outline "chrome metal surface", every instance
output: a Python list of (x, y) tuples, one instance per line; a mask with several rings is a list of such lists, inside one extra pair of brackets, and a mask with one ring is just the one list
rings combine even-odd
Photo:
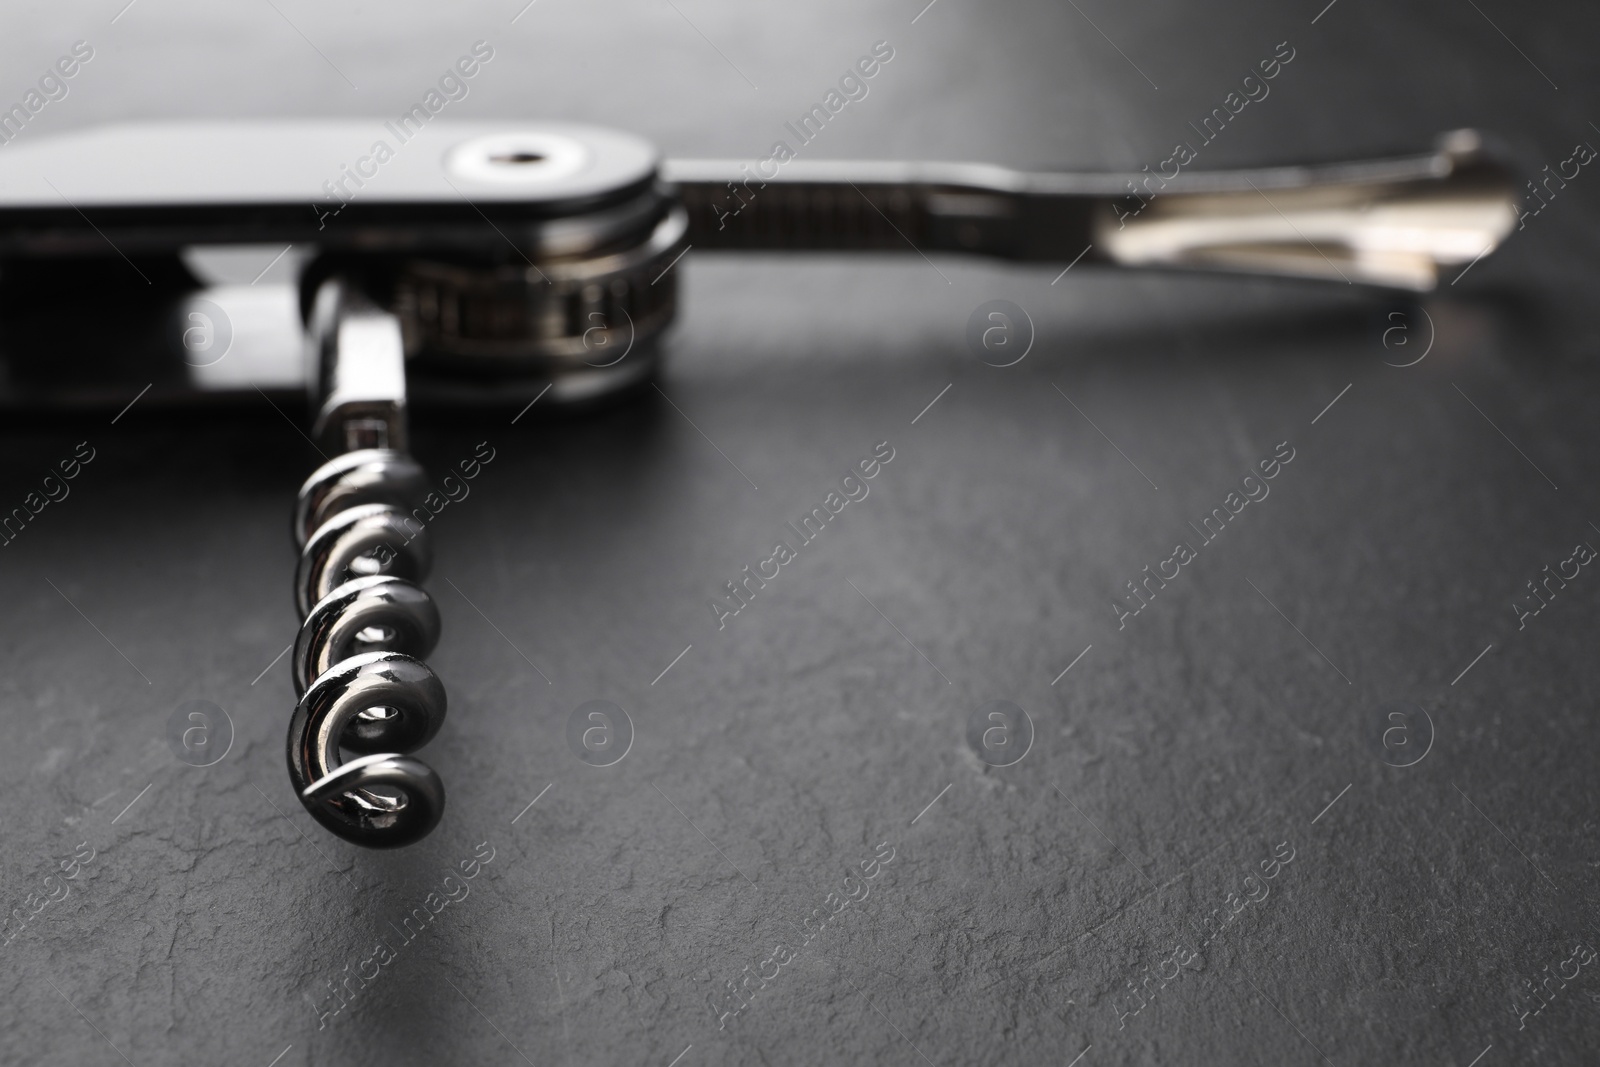
[(686, 248), (687, 213), (675, 205), (625, 245), (581, 256), (492, 266), (423, 260), (408, 260), (400, 270), (392, 306), (403, 326), (408, 354), (437, 368), (446, 364), (462, 371), (519, 372), (549, 375), (619, 367), (635, 346), (641, 349), (668, 326), (676, 311), (676, 272), (670, 268)]
[[(308, 811), (331, 832), (366, 847), (394, 847), (409, 844), (429, 833), (441, 818), (445, 800), (443, 783), (430, 767), (404, 754), (425, 745), (441, 727), (447, 707), (444, 686), (424, 663), (398, 652), (372, 652), (349, 658), (315, 680), (300, 699), (290, 723), (288, 763), (292, 783)], [(341, 748), (365, 754), (343, 763)], [(382, 709), (380, 717), (367, 714)]]
[(317, 292), (308, 325), (308, 352), (312, 362), (313, 412), (312, 437), (333, 450), (382, 449), (404, 450), (407, 446), (405, 358), (401, 327), (394, 317), (337, 277), (323, 281)]
[(426, 577), (431, 565), (431, 552), (427, 532), (407, 513), (389, 504), (354, 505), (329, 519), (314, 531), (301, 553), (295, 581), (296, 608), (303, 619), (317, 602), (352, 578), (370, 575), (390, 575), (418, 582)]
[(389, 502), (409, 512), (420, 505), (429, 488), (424, 470), (408, 454), (392, 449), (361, 449), (337, 456), (314, 471), (303, 485), (297, 497), (292, 530), (298, 547), (302, 549), (313, 531), (335, 515), (357, 505)]
[(354, 655), (378, 651), (400, 652), (420, 660), (430, 654), (437, 643), (441, 630), (439, 612), (428, 594), (410, 581), (390, 576), (380, 575), (352, 579), (336, 588), (315, 605), (302, 624), (295, 645), (292, 671), (297, 695), (302, 695), (314, 679)]
[(1442, 267), (1466, 263), (1494, 249), (1513, 229), (1517, 193), (1509, 171), (1486, 157), (1479, 137), (1470, 130), (1442, 135), (1433, 153), (1382, 160), (1224, 172), (1186, 171), (1174, 159), (1171, 173), (1103, 174), (1030, 173), (981, 164), (793, 161), (767, 175), (735, 161), (669, 160), (662, 175), (676, 185), (690, 213), (689, 241), (698, 249), (910, 251), (982, 254), (1017, 260), (1099, 263), (1116, 266), (1223, 270), (1330, 279), (1398, 289), (1431, 290)]
[[(312, 397), (319, 435), (331, 445), (354, 449), (323, 464), (308, 477), (297, 497), (292, 530), (302, 549), (294, 593), (303, 622), (294, 645), (293, 678), (299, 701), (290, 724), (287, 753), (291, 779), (303, 804), (328, 830), (371, 848), (409, 844), (430, 832), (443, 814), (444, 788), (435, 771), (407, 754), (435, 735), (447, 708), (443, 685), (419, 658), (431, 652), (441, 633), (438, 611), (428, 594), (412, 582), (425, 576), (431, 561), (424, 524), (410, 513), (429, 493), (426, 474), (400, 447), (406, 439), (405, 371), (399, 324), (349, 279), (334, 274), (318, 281), (307, 335), (317, 366)], [(361, 754), (343, 763), (342, 751)]]
[(1114, 264), (1130, 267), (1174, 267), (1285, 275), (1423, 291), (1437, 287), (1442, 268), (1464, 266), (1498, 246), (1515, 229), (1517, 197), (1507, 174), (1477, 163), (1478, 139), (1465, 131), (1445, 139), (1445, 145), (1424, 176), (1335, 168), (1324, 174), (1307, 174), (1300, 184), (1251, 182), (1248, 187), (1156, 196), (1125, 207), (1109, 201), (1093, 217), (1093, 239)]

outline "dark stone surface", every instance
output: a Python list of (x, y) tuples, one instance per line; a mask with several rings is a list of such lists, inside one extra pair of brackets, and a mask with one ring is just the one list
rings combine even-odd
[[(1498, 254), (1410, 316), (1412, 347), (1385, 348), (1390, 306), (1337, 286), (1097, 274), (914, 258), (694, 260), (661, 389), (603, 413), (421, 424), (416, 452), (439, 470), (490, 440), (498, 458), (435, 526), (450, 722), (422, 755), (445, 777), (450, 809), (432, 838), (403, 852), (370, 854), (322, 833), (291, 795), (281, 754), (293, 694), (284, 661), (254, 680), (293, 634), (289, 501), (315, 457), (278, 413), (21, 422), (5, 429), (0, 503), (9, 508), (86, 438), (96, 459), (0, 556), (5, 897), (16, 908), (84, 841), (95, 859), (0, 951), (0, 1060), (9, 1063), (385, 1063), (629, 1063), (820, 1063), (1061, 1063), (1205, 1063), (1457, 1063), (1592, 1063), (1600, 1046), (1600, 981), (1592, 963), (1519, 1031), (1512, 994), (1596, 939), (1595, 655), (1600, 577), (1588, 569), (1520, 631), (1511, 599), (1596, 531), (1595, 176), (1586, 170)], [(1155, 161), (1283, 39), (1297, 58), (1199, 162), (1219, 166), (1422, 147), (1436, 131), (1469, 123), (1506, 134), (1529, 176), (1590, 140), (1596, 15), (1578, 6), (1428, 5), (1278, 5), (936, 4), (911, 25), (919, 5), (534, 4), (429, 6), (279, 4), (38, 9), (0, 38), (9, 95), (82, 37), (97, 56), (24, 135), (137, 116), (397, 114), (477, 37), (498, 49), (460, 115), (579, 118), (636, 129), (678, 154), (755, 156), (875, 40), (890, 39), (897, 57), (813, 148), (816, 154), (1133, 168)], [(706, 602), (883, 439), (895, 457), (826, 532), (719, 633)], [(1284, 440), (1295, 452), (1270, 489), (1120, 632), (1112, 600)], [(483, 841), (494, 859), (324, 1030), (311, 1006)], [(967, 314), (996, 297), (1028, 310), (1039, 340), (1016, 368), (983, 367), (964, 348)], [(567, 715), (593, 698), (626, 708), (637, 736), (621, 763), (595, 769), (567, 749)], [(1026, 708), (1037, 737), (1021, 763), (987, 768), (966, 743), (968, 717), (994, 699)], [(167, 720), (190, 699), (224, 707), (237, 735), (225, 759), (201, 770), (173, 758)], [(707, 1000), (782, 943), (799, 954), (722, 1030)], [(803, 924), (882, 841), (895, 851), (869, 890), (804, 945)], [(1202, 925), (1283, 842), (1294, 859), (1215, 937)], [(1393, 733), (1393, 702), (1421, 706), (1433, 723), (1432, 749), (1412, 767)], [(1197, 956), (1134, 1016), (1128, 991), (1183, 945)], [(754, 91), (686, 20), (761, 87)]]

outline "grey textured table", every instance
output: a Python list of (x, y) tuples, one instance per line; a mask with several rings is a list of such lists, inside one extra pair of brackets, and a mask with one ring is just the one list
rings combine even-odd
[[(497, 458), (435, 525), (450, 722), (424, 754), (450, 789), (444, 823), (419, 847), (375, 855), (324, 834), (293, 799), (281, 758), (293, 690), (279, 652), (293, 633), (288, 503), (315, 455), (265, 403), (228, 416), (16, 419), (3, 432), (0, 504), (19, 502), (85, 439), (96, 458), (0, 556), (5, 906), (31, 913), (3, 948), (0, 1059), (8, 1063), (963, 1063), (1583, 1063), (1600, 1056), (1594, 763), (1598, 578), (1573, 547), (1597, 544), (1596, 175), (1583, 169), (1497, 254), (1415, 309), (1332, 285), (1082, 272), (906, 258), (692, 258), (661, 390), (597, 413), (421, 422), (417, 454), (442, 469), (489, 440)], [(479, 38), (496, 52), (454, 114), (583, 119), (646, 133), (673, 155), (757, 157), (876, 40), (896, 57), (808, 150), (818, 157), (950, 158), (1080, 168), (1152, 166), (1282, 41), (1296, 57), (1195, 164), (1216, 167), (1425, 147), (1435, 132), (1467, 124), (1502, 133), (1529, 178), (1593, 142), (1596, 12), (1579, 6), (1306, 4), (912, 3), (715, 6), (705, 1), (379, 6), (116, 4), (9, 13), (0, 96), (19, 95), (78, 38), (96, 54), (22, 136), (145, 116), (397, 115)], [(709, 602), (884, 440), (895, 458), (720, 631)], [(1016, 367), (983, 366), (963, 341), (969, 313), (993, 297), (1024, 307), (1038, 340)], [(626, 708), (636, 735), (620, 763), (585, 766), (565, 739), (572, 710), (598, 698)], [(225, 759), (202, 770), (172, 756), (169, 717), (190, 699), (226, 708), (236, 735)], [(1035, 737), (1020, 763), (990, 767), (968, 742), (969, 723), (996, 699), (1025, 708)], [(1212, 542), (1193, 528), (1285, 441), (1294, 456)], [(1114, 606), (1178, 541), (1197, 554), (1123, 627)], [(1579, 570), (1536, 615), (1512, 607), (1547, 567)]]

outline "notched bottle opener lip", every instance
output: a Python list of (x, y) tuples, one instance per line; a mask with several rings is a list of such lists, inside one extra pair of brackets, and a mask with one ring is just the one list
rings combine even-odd
[[(362, 298), (368, 331), (387, 316), (400, 331), (412, 407), (521, 403), (548, 390), (550, 402), (591, 400), (648, 380), (660, 358), (657, 341), (676, 313), (676, 267), (689, 250), (963, 253), (1021, 261), (1292, 276), (1419, 292), (1434, 288), (1444, 268), (1467, 265), (1496, 248), (1516, 224), (1514, 181), (1471, 130), (1442, 135), (1431, 153), (1369, 161), (1175, 175), (1032, 173), (983, 164), (791, 161), (768, 177), (737, 161), (663, 160), (653, 145), (634, 135), (573, 123), (433, 122), (414, 132), (374, 120), (131, 123), (9, 145), (0, 165), (0, 406), (34, 409), (119, 406), (148, 383), (146, 405), (233, 402), (321, 390), (301, 354), (315, 294), (331, 278)], [(294, 245), (308, 254), (296, 294), (283, 286), (205, 286), (183, 263), (196, 247)]]

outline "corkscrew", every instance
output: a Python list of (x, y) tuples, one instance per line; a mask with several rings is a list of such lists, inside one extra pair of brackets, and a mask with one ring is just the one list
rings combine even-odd
[[(295, 579), (296, 606), (303, 621), (294, 645), (292, 672), (298, 701), (288, 729), (288, 763), (291, 781), (305, 808), (327, 829), (358, 844), (380, 848), (409, 844), (430, 832), (443, 814), (445, 792), (438, 774), (409, 753), (433, 739), (446, 715), (446, 690), (424, 660), (441, 635), (438, 609), (420, 585), (432, 563), (425, 526), (412, 515), (430, 489), (423, 469), (407, 454), (404, 356), (398, 323), (336, 277), (322, 281), (313, 301), (308, 337), (317, 386), (313, 435), (325, 448), (344, 450), (316, 469), (299, 490), (291, 529), (301, 553)], [(359, 754), (342, 761), (341, 749)]]
[[(297, 697), (287, 745), (290, 780), (309, 813), (336, 835), (375, 848), (408, 844), (429, 833), (444, 811), (442, 779), (412, 753), (437, 734), (447, 709), (443, 684), (423, 662), (440, 638), (439, 612), (420, 586), (431, 564), (426, 531), (414, 515), (429, 481), (407, 450), (407, 417), (430, 408), (592, 401), (649, 382), (677, 307), (679, 265), (690, 250), (963, 253), (1069, 265), (1243, 271), (1426, 292), (1449, 266), (1475, 263), (1507, 237), (1517, 220), (1513, 179), (1469, 130), (1443, 135), (1432, 152), (1364, 162), (1154, 175), (1031, 173), (978, 164), (662, 160), (653, 145), (634, 135), (570, 123), (426, 123), (396, 145), (383, 123), (296, 121), (221, 124), (188, 122), (121, 126), (11, 143), (0, 163), (0, 408), (55, 409), (247, 404), (308, 398), (312, 434), (327, 459), (301, 487), (292, 525), (300, 554), (294, 598), (302, 622), (292, 662)], [(198, 246), (296, 245), (307, 255), (294, 287), (204, 284), (186, 257)]]

